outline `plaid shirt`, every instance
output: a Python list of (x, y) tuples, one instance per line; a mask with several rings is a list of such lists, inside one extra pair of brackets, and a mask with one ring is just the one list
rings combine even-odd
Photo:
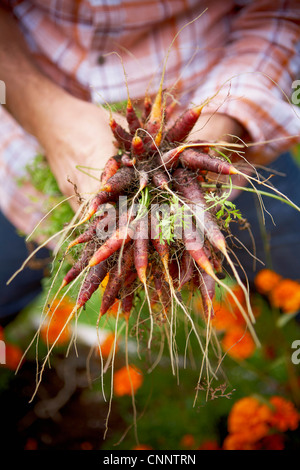
[[(300, 77), (300, 5), (298, 1), (272, 0), (209, 0), (144, 0), (140, 1), (102, 0), (65, 0), (60, 2), (51, 0), (2, 0), (2, 4), (11, 8), (37, 64), (55, 82), (79, 98), (94, 101), (120, 102), (127, 98), (124, 75), (125, 70), (131, 98), (142, 98), (150, 83), (150, 91), (156, 92), (167, 50), (178, 31), (182, 28), (171, 47), (166, 69), (165, 86), (170, 87), (176, 82), (181, 94), (180, 100), (183, 106), (192, 102), (196, 104), (219, 91), (205, 110), (231, 115), (247, 129), (253, 143), (277, 139), (258, 149), (268, 157), (278, 155), (300, 141), (300, 116), (297, 107), (290, 104), (286, 98), (292, 96), (292, 82)], [(4, 108), (0, 106), (0, 208), (17, 228), (28, 233), (42, 216), (42, 199), (29, 184), (19, 187), (16, 180), (24, 174), (24, 167), (40, 151), (38, 142), (21, 128)]]

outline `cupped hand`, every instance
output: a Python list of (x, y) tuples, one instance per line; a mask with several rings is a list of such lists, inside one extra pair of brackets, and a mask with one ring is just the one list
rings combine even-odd
[[(246, 135), (246, 131), (238, 121), (227, 115), (219, 113), (214, 114), (202, 114), (198, 120), (194, 128), (190, 137), (193, 140), (203, 140), (209, 142), (217, 142), (221, 141), (241, 144), (243, 142), (239, 139), (244, 139)], [(243, 186), (247, 184), (247, 180), (245, 178), (238, 176), (232, 176), (232, 182), (238, 186)], [(237, 157), (235, 152), (231, 152), (222, 148), (222, 153), (227, 154), (233, 163), (241, 161), (241, 158)], [(230, 200), (234, 199), (242, 192), (239, 190), (233, 189), (230, 194)], [(211, 152), (212, 155), (219, 156), (218, 152)], [(213, 179), (216, 175), (211, 175)], [(218, 177), (218, 181), (220, 181), (220, 177)], [(248, 167), (251, 171), (251, 166)]]
[[(69, 202), (75, 211), (78, 207), (78, 199), (75, 195), (75, 190), (86, 200), (91, 195), (99, 189), (101, 172), (106, 162), (113, 155), (118, 151), (113, 143), (114, 139), (109, 124), (110, 115), (108, 111), (94, 104), (82, 101), (73, 97), (67, 96), (63, 101), (55, 105), (53, 110), (49, 110), (48, 117), (40, 131), (39, 140), (43, 148), (52, 171), (63, 194), (67, 196), (75, 196)], [(120, 114), (116, 119), (124, 125), (123, 118)], [(83, 171), (87, 172), (93, 176), (88, 176)], [(82, 168), (82, 172), (79, 168), (84, 166), (89, 168)]]

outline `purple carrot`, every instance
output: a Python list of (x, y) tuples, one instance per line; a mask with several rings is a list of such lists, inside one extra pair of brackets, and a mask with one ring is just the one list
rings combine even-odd
[(186, 199), (186, 202), (192, 204), (197, 211), (198, 218), (203, 220), (196, 220), (200, 224), (203, 231), (213, 246), (223, 253), (226, 252), (226, 240), (208, 208), (204, 195), (193, 173), (188, 170), (179, 168), (173, 173), (175, 189)]
[(128, 100), (126, 110), (126, 117), (128, 125), (131, 135), (134, 135), (136, 131), (140, 128), (141, 128), (141, 123), (133, 107), (130, 99), (128, 97)]
[(120, 147), (125, 149), (126, 151), (130, 151), (132, 138), (131, 134), (128, 132), (119, 124), (112, 118), (110, 121), (110, 126), (114, 136), (118, 143)]
[(149, 243), (148, 236), (148, 217), (144, 216), (137, 220), (136, 225), (135, 237), (134, 244), (134, 265), (140, 280), (144, 285), (146, 282), (146, 274), (148, 263), (148, 247)]
[(96, 248), (96, 244), (94, 241), (90, 241), (86, 246), (82, 253), (80, 257), (66, 274), (63, 280), (59, 290), (60, 290), (78, 277), (78, 276), (85, 268), (88, 264)]
[(192, 148), (188, 148), (183, 150), (179, 158), (183, 166), (188, 168), (192, 170), (204, 170), (214, 172), (218, 174), (229, 175), (234, 175), (239, 173), (234, 166), (227, 162), (219, 158), (211, 156), (200, 151), (196, 150)]
[(92, 295), (97, 289), (106, 276), (108, 269), (106, 260), (103, 262), (90, 268), (90, 269), (86, 276), (80, 289), (76, 305), (77, 309), (83, 306), (90, 299)]

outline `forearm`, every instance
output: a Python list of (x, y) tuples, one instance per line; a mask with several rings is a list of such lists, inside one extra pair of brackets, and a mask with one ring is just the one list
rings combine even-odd
[(97, 188), (97, 181), (90, 178), (80, 173), (77, 167), (83, 165), (102, 169), (106, 161), (115, 151), (109, 125), (109, 113), (102, 108), (74, 97), (52, 81), (39, 70), (33, 59), (24, 39), (15, 22), (6, 11), (0, 9), (0, 79), (6, 83), (6, 107), (15, 120), (30, 134), (36, 137), (43, 150), (52, 170), (63, 193), (69, 195), (73, 193), (73, 187), (68, 182), (68, 177), (75, 184), (80, 192), (92, 191)]
[(38, 140), (43, 142), (47, 131), (48, 119), (55, 113), (59, 103), (63, 100), (67, 100), (71, 98), (66, 92), (56, 85), (41, 72), (36, 65), (33, 60), (22, 35), (14, 19), (7, 11), (0, 9), (0, 78), (6, 83), (6, 106), (8, 110), (12, 115), (26, 131), (35, 136)]

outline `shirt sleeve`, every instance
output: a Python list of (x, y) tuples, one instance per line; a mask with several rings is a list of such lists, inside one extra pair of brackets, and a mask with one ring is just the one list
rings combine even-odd
[(46, 197), (37, 191), (26, 178), (26, 165), (32, 162), (35, 157), (41, 150), (35, 138), (25, 132), (8, 112), (0, 104), (0, 209), (6, 217), (18, 230), (27, 235), (33, 230), (44, 214), (44, 208)]
[[(197, 103), (203, 102), (208, 96), (213, 98), (206, 107), (204, 111), (221, 113), (231, 116), (242, 124), (248, 133), (250, 141), (256, 144), (250, 149), (249, 154), (264, 156), (266, 160), (275, 158), (296, 143), (300, 143), (300, 117), (299, 108), (291, 102), (293, 94), (293, 82), (300, 78), (300, 5), (298, 1), (260, 0), (255, 0), (240, 8), (231, 22), (223, 57), (208, 75), (205, 83), (196, 90), (193, 101)], [(266, 141), (272, 141), (264, 145), (258, 144)]]

